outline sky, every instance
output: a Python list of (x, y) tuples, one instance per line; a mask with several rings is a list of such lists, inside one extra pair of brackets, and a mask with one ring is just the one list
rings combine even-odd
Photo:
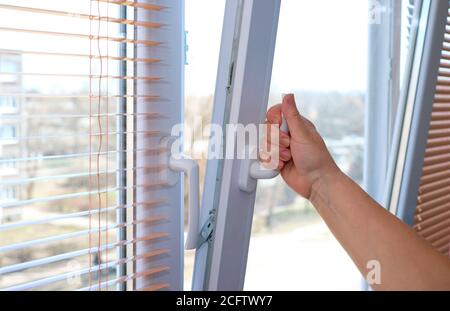
[[(287, 92), (291, 90), (316, 91), (365, 91), (367, 78), (367, 58), (368, 8), (367, 1), (355, 0), (282, 0), (275, 55), (272, 80), (272, 90)], [(225, 0), (186, 0), (186, 29), (188, 33), (188, 64), (186, 68), (186, 95), (208, 95), (214, 92)]]

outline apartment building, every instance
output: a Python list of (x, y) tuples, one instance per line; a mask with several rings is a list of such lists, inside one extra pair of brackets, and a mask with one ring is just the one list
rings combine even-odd
[(24, 109), (21, 96), (14, 96), (23, 92), (21, 70), (22, 72), (22, 53), (13, 51), (0, 49), (0, 176), (2, 185), (0, 187), (0, 222), (5, 222), (20, 218), (20, 207), (8, 207), (9, 204), (22, 198), (21, 190), (15, 184), (7, 181), (16, 180), (27, 170), (21, 170), (19, 164), (15, 159), (24, 155), (25, 151), (23, 141), (20, 140), (21, 133), (25, 132), (26, 122), (21, 122)]

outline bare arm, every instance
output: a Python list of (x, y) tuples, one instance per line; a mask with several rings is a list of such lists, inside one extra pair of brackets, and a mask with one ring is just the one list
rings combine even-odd
[[(384, 290), (450, 290), (450, 260), (438, 252), (410, 228), (368, 196), (359, 186), (339, 170), (328, 151), (322, 139), (311, 123), (298, 113), (293, 95), (285, 96), (282, 106), (278, 105), (269, 110), (267, 117), (269, 123), (279, 124), (281, 120), (281, 110), (286, 117), (291, 135), (289, 144), (280, 144), (281, 157), (280, 166), (282, 175), (285, 181), (298, 193), (311, 201), (334, 235), (345, 249), (365, 277), (373, 267), (367, 264), (375, 261), (379, 264), (380, 284), (372, 284), (373, 289)], [(280, 142), (286, 141), (286, 137), (282, 132)]]

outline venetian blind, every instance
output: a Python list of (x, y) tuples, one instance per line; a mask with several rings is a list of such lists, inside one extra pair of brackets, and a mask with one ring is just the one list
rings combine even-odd
[(178, 216), (171, 218), (175, 206), (181, 205), (179, 198), (171, 196), (168, 184), (158, 178), (161, 168), (157, 159), (164, 151), (158, 142), (180, 118), (178, 98), (170, 97), (178, 93), (182, 62), (177, 43), (171, 46), (170, 39), (179, 40), (177, 24), (168, 25), (167, 21), (181, 20), (181, 16), (174, 17), (179, 1), (165, 1), (163, 6), (156, 1), (82, 0), (0, 0), (0, 7), (0, 164), (0, 290), (143, 290), (178, 289), (178, 272), (180, 236)]
[(429, 130), (424, 162), (417, 201), (417, 206), (414, 227), (416, 231), (442, 253), (450, 256), (449, 250), (450, 244), (450, 10), (447, 18), (446, 31), (442, 49), (437, 88), (436, 88), (430, 125)]

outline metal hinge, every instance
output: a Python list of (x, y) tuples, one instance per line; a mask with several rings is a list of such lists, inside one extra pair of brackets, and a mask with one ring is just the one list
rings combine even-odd
[(199, 247), (205, 243), (211, 240), (213, 235), (215, 220), (215, 210), (211, 210), (209, 213), (209, 216), (207, 220), (202, 227), (200, 233), (199, 241), (198, 246)]

